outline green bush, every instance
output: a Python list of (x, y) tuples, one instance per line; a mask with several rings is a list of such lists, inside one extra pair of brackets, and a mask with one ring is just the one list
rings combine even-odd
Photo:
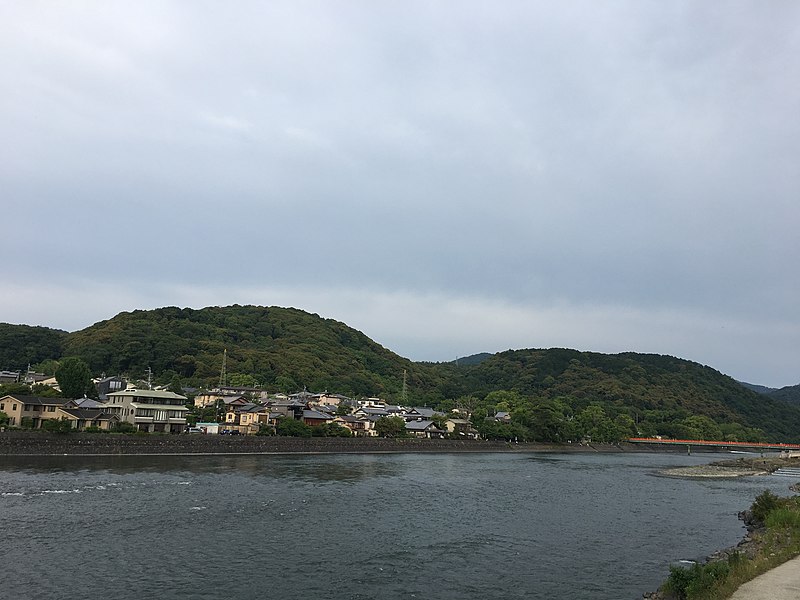
[(116, 433), (133, 433), (137, 430), (134, 425), (128, 422), (124, 421), (119, 421), (111, 427), (110, 431)]
[(785, 506), (776, 508), (769, 512), (766, 518), (765, 523), (768, 528), (785, 528), (800, 529), (800, 512), (796, 509)]
[(774, 510), (785, 505), (786, 500), (779, 497), (768, 490), (766, 490), (758, 495), (752, 506), (751, 510), (754, 518), (761, 523), (765, 523), (769, 514)]
[(730, 572), (730, 565), (725, 561), (719, 561), (706, 564), (701, 566), (695, 565), (698, 569), (686, 589), (687, 594), (687, 598), (694, 598), (710, 591), (716, 587), (719, 583), (724, 582)]
[(85, 428), (84, 432), (87, 433), (102, 433), (103, 431), (100, 427), (94, 426), (90, 426)]
[(304, 437), (312, 437), (312, 428), (302, 421), (294, 419), (290, 417), (283, 417), (278, 420), (276, 427), (276, 433), (281, 436)]
[(342, 426), (337, 423), (326, 423), (313, 427), (313, 437), (352, 437), (352, 433), (349, 428)]
[[(731, 564), (727, 561), (718, 561), (705, 564), (694, 564), (689, 568), (670, 566), (670, 574), (664, 587), (666, 591), (670, 592), (679, 600), (691, 600), (695, 598), (702, 597), (723, 582), (728, 576), (731, 570)], [(738, 556), (735, 560), (740, 560)]]
[(666, 591), (671, 593), (679, 600), (687, 600), (687, 589), (693, 578), (692, 572), (697, 565), (693, 565), (689, 568), (677, 566), (670, 566), (670, 574), (664, 586)]
[(42, 421), (41, 426), (42, 429), (49, 432), (62, 433), (69, 433), (73, 431), (72, 422), (66, 418), (60, 419), (46, 419)]

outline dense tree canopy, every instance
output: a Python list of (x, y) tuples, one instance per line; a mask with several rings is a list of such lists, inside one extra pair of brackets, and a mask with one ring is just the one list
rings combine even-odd
[(85, 362), (81, 359), (77, 357), (67, 357), (60, 361), (59, 367), (56, 371), (55, 376), (60, 388), (63, 397), (74, 399), (84, 397), (84, 395), (91, 397), (96, 397), (97, 392), (92, 380), (91, 372)]

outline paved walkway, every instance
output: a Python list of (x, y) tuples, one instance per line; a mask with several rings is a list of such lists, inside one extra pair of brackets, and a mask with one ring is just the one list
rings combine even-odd
[(800, 600), (800, 557), (797, 557), (771, 570), (744, 584), (731, 596), (729, 600)]

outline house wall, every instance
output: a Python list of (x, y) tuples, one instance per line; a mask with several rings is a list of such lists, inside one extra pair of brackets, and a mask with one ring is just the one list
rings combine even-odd
[(0, 410), (8, 415), (10, 419), (9, 422), (9, 426), (20, 427), (23, 405), (21, 401), (9, 396), (0, 399)]

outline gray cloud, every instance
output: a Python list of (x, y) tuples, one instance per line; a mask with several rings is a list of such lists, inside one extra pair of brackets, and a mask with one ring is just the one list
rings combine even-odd
[[(792, 2), (710, 4), (693, 2), (539, 3), (442, 3), (292, 2), (220, 4), (92, 2), (79, 5), (33, 2), (0, 6), (0, 65), (7, 78), (1, 108), (0, 178), (7, 226), (1, 243), (15, 297), (0, 304), (5, 320), (79, 327), (110, 314), (86, 315), (62, 303), (19, 302), (45, 282), (78, 301), (77, 289), (117, 289), (100, 311), (193, 302), (174, 285), (215, 303), (244, 302), (259, 289), (282, 289), (278, 296), (312, 311), (323, 290), (375, 299), (394, 295), (393, 313), (371, 319), (367, 333), (415, 358), (450, 360), (454, 354), (503, 349), (494, 321), (553, 316), (546, 337), (520, 325), (506, 346), (574, 345), (586, 349), (662, 351), (684, 356), (766, 384), (797, 383), (799, 278), (793, 262), (800, 253), (798, 228), (800, 56), (795, 28), (800, 8)], [(421, 328), (412, 326), (431, 296), (442, 312), (462, 301), (470, 308), (471, 338), (465, 339), (448, 315), (432, 312)], [(583, 311), (619, 325), (605, 337), (574, 334), (571, 324)], [(703, 328), (702, 339), (687, 334), (705, 319), (726, 327)], [(150, 298), (134, 292), (147, 286), (161, 291)], [(421, 332), (417, 344), (398, 332)]]

